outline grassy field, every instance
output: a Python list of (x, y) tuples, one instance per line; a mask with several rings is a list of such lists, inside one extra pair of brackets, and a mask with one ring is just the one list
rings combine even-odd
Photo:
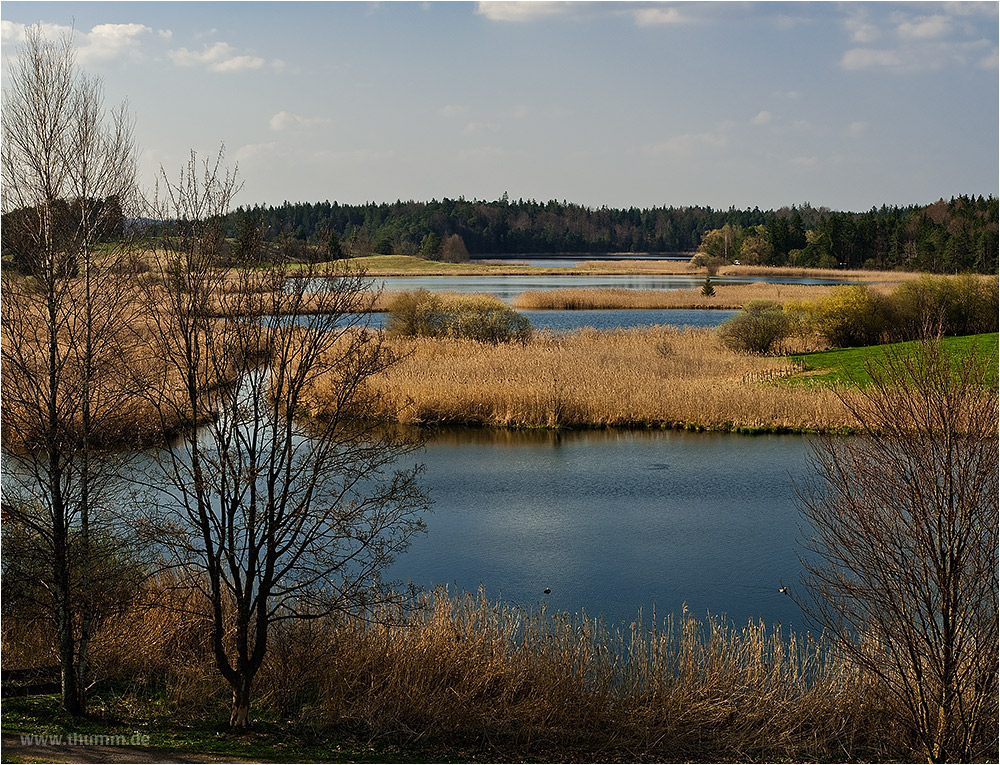
[[(804, 365), (804, 373), (790, 378), (791, 382), (823, 385), (859, 383), (863, 384), (871, 380), (866, 367), (868, 363), (884, 356), (886, 349), (905, 350), (915, 347), (914, 342), (891, 345), (841, 349), (791, 356), (792, 363)], [(991, 333), (969, 336), (943, 338), (943, 346), (949, 353), (962, 356), (968, 353), (992, 353), (994, 358), (993, 368), (996, 372), (998, 347), (998, 333)]]

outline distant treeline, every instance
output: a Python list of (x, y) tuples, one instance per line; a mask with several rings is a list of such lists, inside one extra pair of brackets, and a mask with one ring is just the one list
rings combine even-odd
[[(592, 208), (565, 202), (510, 201), (506, 195), (496, 201), (451, 199), (356, 205), (332, 203), (285, 203), (280, 206), (240, 207), (219, 222), (220, 253), (228, 263), (236, 260), (258, 236), (296, 258), (306, 252), (334, 258), (378, 254), (418, 255), (437, 260), (464, 260), (471, 256), (514, 256), (532, 253), (702, 253), (716, 263), (740, 261), (744, 264), (830, 268), (995, 273), (998, 269), (998, 198), (961, 196), (923, 206), (873, 208), (866, 212), (839, 212), (806, 204), (765, 211), (758, 208), (718, 210), (708, 207)], [(2, 215), (4, 262), (29, 270), (39, 244), (30, 234), (39, 232), (37, 209), (17, 209)], [(101, 222), (97, 240), (119, 237), (126, 226), (116, 199), (88, 200), (87, 206)], [(78, 218), (80, 203), (57, 200), (55, 222)], [(69, 251), (79, 244), (73, 224), (58, 227)]]
[(267, 241), (307, 241), (330, 248), (332, 255), (398, 254), (440, 258), (455, 249), (441, 246), (457, 235), (470, 255), (515, 255), (529, 253), (694, 253), (710, 231), (709, 242), (723, 242), (726, 260), (748, 260), (763, 265), (779, 265), (916, 270), (943, 273), (966, 271), (996, 273), (998, 257), (998, 198), (961, 196), (924, 206), (873, 208), (866, 212), (838, 212), (806, 204), (765, 211), (758, 208), (718, 210), (709, 207), (597, 208), (557, 201), (509, 200), (506, 194), (497, 201), (450, 199), (355, 205), (321, 202), (237, 209), (227, 218), (227, 235), (234, 238), (262, 224)]

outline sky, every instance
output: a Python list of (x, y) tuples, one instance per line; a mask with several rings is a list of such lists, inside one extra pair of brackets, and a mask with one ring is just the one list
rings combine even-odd
[(226, 164), (237, 165), (244, 184), (237, 203), (426, 201), (443, 198), (564, 200), (593, 207), (706, 206), (772, 209), (799, 203), (860, 212), (873, 206), (923, 204), (961, 194), (998, 195), (1000, 133), (998, 63), (998, 3), (862, 2), (833, 3), (619, 2), (5, 2), (0, 5), (4, 83), (26, 25), (40, 23), (48, 36), (72, 31), (80, 67), (103, 81), (108, 107), (126, 100), (134, 117), (142, 184), (151, 189), (160, 170), (174, 180), (192, 150), (204, 159), (224, 147)]

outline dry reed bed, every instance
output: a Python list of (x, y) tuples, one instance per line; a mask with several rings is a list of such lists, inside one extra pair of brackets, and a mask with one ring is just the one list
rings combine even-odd
[[(404, 741), (427, 740), (489, 753), (501, 759), (556, 756), (561, 760), (747, 761), (862, 758), (888, 754), (904, 760), (910, 750), (885, 713), (889, 705), (825, 642), (760, 624), (734, 625), (715, 618), (700, 620), (684, 614), (612, 629), (593, 619), (492, 602), (479, 594), (456, 594), (440, 589), (422, 595), (411, 610), (383, 607), (360, 619), (347, 616), (307, 623), (275, 625), (265, 664), (255, 683), (255, 709), (327, 738), (337, 730)], [(190, 590), (170, 589), (151, 607), (137, 608), (106, 624), (93, 660), (97, 674), (165, 687), (168, 703), (181, 719), (222, 715), (229, 704), (227, 689), (213, 666), (207, 619), (190, 614), (199, 609), (199, 597)]]
[[(828, 296), (834, 287), (825, 285), (778, 284), (760, 283), (731, 285), (714, 283), (715, 295), (704, 296), (700, 288), (677, 290), (637, 290), (618, 288), (565, 288), (542, 291), (525, 291), (513, 300), (514, 307), (523, 310), (630, 309), (738, 309), (751, 300), (769, 300), (781, 303), (788, 301), (814, 301)], [(874, 288), (886, 292), (887, 288), (879, 285)]]
[(919, 278), (922, 273), (903, 271), (857, 270), (807, 268), (784, 266), (725, 265), (718, 270), (719, 275), (730, 276), (808, 278), (814, 279), (819, 278), (850, 282), (864, 282), (897, 284)]
[(525, 427), (603, 427), (612, 426), (699, 427), (710, 429), (814, 430), (837, 429), (854, 424), (832, 390), (779, 385), (771, 379), (792, 372), (784, 359), (742, 356), (725, 348), (710, 330), (656, 328), (607, 331), (584, 329), (570, 334), (538, 333), (529, 343), (492, 345), (453, 339), (392, 340), (395, 349), (406, 356), (377, 382), (389, 412), (403, 407), (401, 422)]

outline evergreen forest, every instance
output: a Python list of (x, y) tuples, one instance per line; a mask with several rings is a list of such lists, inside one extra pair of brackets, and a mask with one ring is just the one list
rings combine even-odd
[(526, 254), (689, 253), (708, 250), (730, 262), (761, 265), (860, 269), (898, 269), (944, 273), (967, 272), (996, 273), (998, 256), (998, 198), (961, 196), (924, 206), (884, 206), (864, 212), (839, 212), (807, 204), (765, 211), (758, 208), (717, 210), (710, 207), (597, 208), (559, 201), (509, 200), (506, 194), (497, 201), (455, 199), (352, 205), (324, 202), (241, 207), (228, 216), (227, 235), (234, 238), (263, 224), (268, 241), (307, 241), (328, 246), (333, 257), (378, 254), (416, 255), (449, 261), (456, 248), (443, 246), (459, 237), (463, 246), (456, 251), (476, 257), (506, 257)]

